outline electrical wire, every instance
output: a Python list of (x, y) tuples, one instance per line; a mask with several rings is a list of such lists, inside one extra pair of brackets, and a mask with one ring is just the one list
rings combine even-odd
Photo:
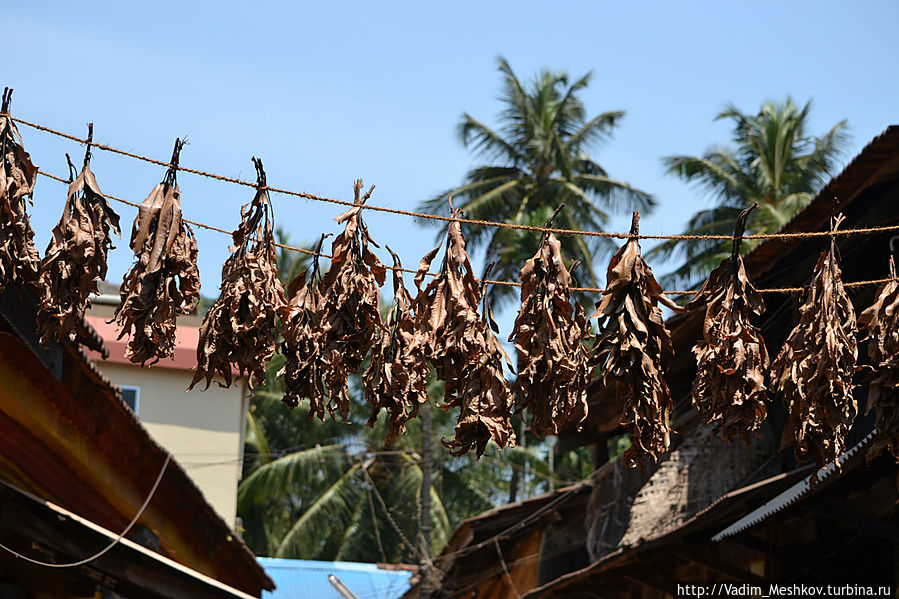
[(102, 556), (118, 544), (137, 522), (140, 517), (148, 506), (156, 491), (171, 460), (172, 454), (168, 453), (161, 469), (150, 491), (139, 510), (126, 527), (115, 539), (100, 551), (84, 559), (74, 562), (60, 564), (56, 563), (49, 563), (30, 558), (15, 551), (7, 546), (0, 544), (1, 548), (14, 555), (15, 557), (37, 565), (52, 568), (67, 568), (80, 566), (86, 564), (95, 560)]

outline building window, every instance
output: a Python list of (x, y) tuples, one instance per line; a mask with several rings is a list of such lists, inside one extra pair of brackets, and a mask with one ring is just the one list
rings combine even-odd
[(140, 387), (136, 386), (120, 385), (123, 400), (134, 413), (136, 416), (139, 412)]

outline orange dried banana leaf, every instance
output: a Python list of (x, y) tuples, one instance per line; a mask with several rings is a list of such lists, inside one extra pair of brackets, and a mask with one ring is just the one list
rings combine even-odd
[(348, 374), (359, 373), (362, 363), (375, 341), (376, 332), (383, 329), (380, 314), (380, 298), (379, 287), (385, 282), (386, 269), (371, 250), (369, 244), (377, 246), (372, 239), (362, 217), (363, 204), (371, 195), (374, 185), (361, 198), (362, 180), (357, 180), (354, 185), (355, 205), (334, 219), (339, 223), (345, 223), (345, 230), (336, 237), (332, 245), (331, 265), (322, 282), (322, 295), (320, 307), (320, 348), (322, 360), (327, 364), (325, 379), (328, 392), (327, 410), (334, 418), (338, 413), (342, 419), (347, 420), (351, 404), (348, 386)]
[[(819, 468), (829, 464), (838, 464), (837, 458), (845, 451), (845, 437), (857, 413), (857, 405), (853, 395), (853, 381), (857, 359), (856, 320), (853, 307), (844, 289), (833, 237), (828, 248), (819, 256), (811, 282), (803, 293), (803, 301), (799, 309), (799, 321), (788, 337), (772, 366), (772, 386), (781, 393), (788, 415), (782, 438), (782, 448), (793, 445), (797, 459), (813, 458)], [(843, 217), (834, 218), (833, 231), (838, 227)]]
[(706, 305), (702, 339), (692, 348), (698, 364), (692, 390), (692, 399), (706, 423), (713, 426), (724, 439), (730, 441), (739, 435), (748, 446), (752, 434), (759, 429), (767, 414), (766, 404), (768, 400), (766, 379), (769, 368), (769, 357), (761, 331), (751, 323), (752, 315), (759, 316), (764, 312), (764, 304), (760, 295), (748, 280), (740, 252), (740, 244), (747, 219), (754, 206), (740, 213), (735, 230), (732, 255), (715, 268), (691, 302), (689, 307)]
[(859, 314), (858, 322), (867, 331), (868, 341), (867, 350), (871, 366), (867, 367), (869, 386), (866, 413), (874, 412), (877, 435), (868, 453), (869, 458), (875, 457), (885, 450), (889, 451), (895, 460), (899, 463), (899, 283), (895, 280), (897, 275), (894, 260), (891, 255), (889, 265), (889, 273), (892, 280), (883, 284), (878, 291), (874, 304)]
[(448, 228), (446, 252), (440, 270), (423, 291), (420, 285), (439, 247), (428, 253), (421, 262), (415, 281), (419, 289), (415, 305), (416, 337), (429, 361), (434, 365), (438, 379), (445, 382), (445, 396), (441, 409), (460, 407), (454, 439), (442, 441), (453, 455), (459, 456), (473, 449), (480, 457), (491, 439), (500, 447), (514, 444), (515, 438), (510, 419), (513, 406), (513, 396), (503, 373), (503, 362), (509, 360), (491, 330), (495, 325), (489, 317), (485, 301), (483, 317), (477, 313), (484, 291), (474, 276), (458, 220), (458, 211), (453, 211), (454, 218)]
[(593, 316), (597, 318), (599, 328), (592, 352), (591, 363), (597, 367), (602, 393), (608, 402), (613, 398), (624, 406), (620, 423), (631, 436), (632, 447), (623, 455), (627, 465), (642, 468), (644, 456), (656, 459), (669, 449), (672, 430), (669, 422), (672, 408), (670, 393), (663, 374), (662, 359), (672, 353), (670, 333), (665, 326), (659, 303), (677, 311), (682, 309), (664, 295), (650, 268), (641, 257), (637, 238), (639, 215), (635, 210), (631, 230), (634, 236), (623, 245), (613, 257), (608, 268), (606, 288)]
[(555, 435), (570, 422), (579, 427), (588, 414), (587, 392), (590, 370), (588, 365), (590, 354), (583, 342), (587, 334), (586, 318), (579, 304), (572, 305), (571, 294), (572, 278), (563, 261), (560, 242), (553, 234), (545, 234), (536, 254), (526, 262), (520, 272), (521, 292), (521, 306), (510, 338), (518, 352), (518, 375), (513, 388), (516, 395), (517, 409), (528, 409), (533, 416), (530, 429), (536, 436)]
[(393, 272), (394, 303), (388, 315), (385, 330), (378, 332), (379, 336), (372, 350), (371, 362), (363, 377), (366, 397), (373, 409), (367, 425), (373, 427), (382, 408), (386, 410), (388, 430), (385, 440), (385, 446), (405, 433), (408, 420), (417, 416), (420, 406), (427, 401), (427, 382), (429, 370), (421, 345), (415, 342), (415, 325), (412, 310), (414, 300), (404, 286), (400, 258), (387, 246), (393, 258), (395, 268)]
[(182, 142), (176, 139), (172, 162), (164, 180), (155, 187), (141, 205), (133, 225), (130, 245), (137, 259), (125, 276), (121, 291), (121, 301), (114, 315), (121, 328), (119, 338), (130, 335), (125, 354), (129, 361), (145, 365), (173, 355), (175, 343), (176, 320), (179, 315), (191, 313), (199, 299), (200, 281), (197, 265), (197, 244), (191, 228), (182, 221), (180, 195), (176, 179), (177, 164)]
[(110, 234), (111, 230), (120, 236), (119, 216), (112, 210), (102, 193), (90, 168), (88, 151), (82, 171), (70, 184), (66, 203), (60, 220), (53, 230), (52, 237), (41, 265), (39, 284), (40, 300), (39, 324), (42, 344), (50, 340), (75, 342), (80, 332), (85, 311), (90, 305), (90, 295), (99, 293), (97, 284), (106, 278), (108, 251), (114, 248)]
[(284, 377), (285, 391), (282, 401), (291, 408), (297, 407), (302, 400), (308, 399), (310, 403), (309, 418), (314, 415), (324, 421), (327, 400), (324, 384), (326, 362), (322, 361), (321, 342), (321, 330), (319, 316), (321, 301), (321, 279), (319, 271), (319, 256), (326, 234), (322, 236), (316, 248), (312, 266), (309, 270), (301, 273), (290, 283), (287, 290), (288, 304), (281, 308), (282, 335), (281, 352), (286, 362), (278, 373), (278, 377)]
[(189, 389), (205, 378), (207, 389), (216, 373), (224, 382), (224, 388), (232, 385), (232, 369), (236, 369), (242, 376), (249, 375), (250, 386), (264, 383), (266, 378), (266, 364), (275, 351), (276, 318), (280, 309), (287, 304), (282, 284), (278, 276), (277, 256), (273, 231), (272, 210), (266, 187), (265, 174), (260, 160), (253, 158), (257, 173), (257, 191), (251, 203), (241, 207), (241, 224), (232, 234), (233, 252), (223, 265), (220, 296), (209, 309), (200, 328), (197, 352), (198, 365)]
[(12, 89), (4, 88), (0, 110), (0, 292), (10, 283), (22, 284), (34, 284), (38, 278), (40, 267), (40, 257), (33, 241), (34, 235), (27, 212), (27, 205), (31, 202), (38, 169), (31, 161), (30, 156), (23, 146), (21, 137), (9, 113)]

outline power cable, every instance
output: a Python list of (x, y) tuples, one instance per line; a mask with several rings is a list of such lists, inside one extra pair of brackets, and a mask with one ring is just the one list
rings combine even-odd
[(122, 532), (110, 543), (104, 548), (91, 556), (75, 562), (65, 563), (62, 564), (45, 562), (30, 558), (19, 553), (4, 545), (0, 544), (1, 548), (12, 554), (17, 558), (22, 559), (30, 563), (51, 568), (67, 568), (81, 566), (97, 559), (109, 551), (118, 544), (137, 522), (140, 517), (148, 506), (157, 489), (170, 462), (172, 455), (168, 453), (161, 469), (148, 495), (137, 513)]

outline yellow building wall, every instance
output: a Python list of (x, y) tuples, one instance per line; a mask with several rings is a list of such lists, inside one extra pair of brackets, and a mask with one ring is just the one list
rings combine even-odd
[(155, 440), (169, 451), (197, 485), (206, 499), (230, 527), (235, 525), (237, 488), (241, 471), (247, 402), (246, 387), (244, 381), (238, 381), (229, 389), (223, 389), (214, 383), (204, 392), (202, 383), (189, 392), (185, 391), (193, 374), (189, 371), (155, 367), (143, 368), (118, 363), (98, 361), (97, 366), (114, 384), (139, 387), (138, 417)]

